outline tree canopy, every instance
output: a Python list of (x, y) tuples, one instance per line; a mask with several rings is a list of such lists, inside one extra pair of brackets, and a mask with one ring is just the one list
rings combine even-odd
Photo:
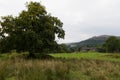
[(111, 52), (112, 53), (116, 52), (120, 52), (120, 39), (116, 37), (112, 36), (108, 38), (105, 43), (104, 46), (106, 48), (106, 52)]
[(64, 39), (65, 31), (64, 33), (63, 27), (62, 29), (63, 23), (58, 18), (50, 15), (46, 10), (44, 6), (37, 2), (31, 2), (25, 5), (27, 9), (22, 11), (19, 15), (20, 16), (13, 17), (12, 15), (8, 16), (3, 16), (0, 22), (0, 23), (2, 27), (0, 29), (0, 34), (1, 38), (0, 43), (0, 51), (3, 52), (9, 52), (11, 50), (15, 50), (19, 52), (29, 51), (31, 53), (35, 53), (52, 52), (56, 50), (58, 46), (56, 40), (55, 42), (55, 38), (56, 34), (58, 38), (60, 38)]

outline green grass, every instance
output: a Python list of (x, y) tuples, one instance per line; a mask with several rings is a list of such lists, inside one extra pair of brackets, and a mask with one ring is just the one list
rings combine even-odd
[(69, 53), (57, 54), (49, 54), (55, 57), (55, 59), (44, 60), (36, 59), (24, 59), (23, 56), (28, 54), (29, 53), (16, 54), (18, 53), (4, 54), (0, 55), (0, 80), (120, 80), (120, 54), (108, 54), (92, 52), (87, 52), (89, 53), (73, 53), (67, 54)]
[(82, 53), (84, 52), (81, 52), (77, 53), (65, 53), (53, 54), (49, 54), (57, 58), (61, 58), (70, 59), (94, 59), (101, 60), (114, 61), (120, 61), (120, 54), (116, 53), (117, 54), (113, 53), (115, 54), (109, 53), (104, 53), (92, 52)]

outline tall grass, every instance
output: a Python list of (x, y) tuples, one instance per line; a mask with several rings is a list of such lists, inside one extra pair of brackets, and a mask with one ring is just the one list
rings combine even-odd
[(74, 59), (65, 60), (67, 59), (63, 59), (45, 60), (28, 60), (16, 58), (17, 59), (4, 60), (0, 60), (0, 80), (120, 80), (120, 63), (118, 62), (101, 61), (99, 60), (82, 59), (78, 60)]
[(0, 80), (6, 80), (10, 79), (15, 80), (69, 80), (69, 71), (68, 66), (60, 61), (48, 60), (31, 60), (15, 59), (17, 60), (1, 61), (0, 62), (1, 63), (0, 70)]

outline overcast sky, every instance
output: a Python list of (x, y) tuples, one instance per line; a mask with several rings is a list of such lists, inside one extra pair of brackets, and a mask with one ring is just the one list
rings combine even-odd
[[(64, 28), (66, 34), (64, 40), (60, 40), (59, 42), (67, 43), (72, 42), (78, 42), (85, 39), (89, 38), (93, 36), (104, 35), (113, 35), (120, 36), (120, 0), (32, 0), (33, 1), (41, 2), (46, 8), (48, 12), (52, 14), (54, 16), (58, 17), (64, 24), (63, 28)], [(31, 0), (0, 0), (0, 16), (11, 15), (18, 15), (21, 11), (21, 10), (25, 9), (25, 3), (31, 1)]]

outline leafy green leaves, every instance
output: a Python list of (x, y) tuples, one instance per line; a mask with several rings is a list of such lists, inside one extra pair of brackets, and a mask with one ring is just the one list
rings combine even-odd
[[(58, 35), (58, 38), (64, 38), (65, 33), (63, 29), (62, 28), (63, 24), (57, 17), (51, 16), (51, 15), (47, 13), (44, 6), (37, 2), (31, 2), (26, 5), (27, 9), (22, 11), (19, 16), (15, 17), (11, 16), (6, 16), (2, 18), (1, 23), (0, 23), (2, 27), (1, 26), (0, 32), (0, 36), (3, 36), (5, 34), (9, 35), (1, 38), (3, 38), (0, 44), (1, 52), (9, 51), (13, 49), (16, 49), (18, 51), (28, 51), (34, 53), (38, 52), (43, 53), (44, 51), (48, 52), (48, 51), (54, 51), (55, 47), (56, 49), (57, 43), (55, 41), (55, 35)], [(8, 46), (10, 48), (6, 50), (5, 50)], [(2, 45), (5, 44), (6, 46)], [(3, 47), (4, 49), (2, 49)], [(47, 51), (45, 50), (49, 50)]]

